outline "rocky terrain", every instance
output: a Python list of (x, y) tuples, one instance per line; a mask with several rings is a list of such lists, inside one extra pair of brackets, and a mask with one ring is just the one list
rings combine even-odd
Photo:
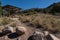
[[(32, 35), (35, 30), (35, 28), (32, 28), (27, 26), (23, 23), (22, 23), (17, 19), (19, 18), (9, 18), (15, 21), (9, 24), (6, 25), (10, 25), (14, 23), (16, 24), (16, 28), (19, 24), (19, 27), (25, 27), (27, 29), (26, 34), (23, 35), (19, 37), (21, 40), (27, 40), (28, 37)], [(8, 36), (9, 35), (5, 35), (1, 37), (0, 36), (0, 40), (17, 40), (18, 37), (17, 37), (13, 39), (9, 39)], [(4, 28), (1, 28), (0, 33), (1, 31), (1, 30)], [(3, 27), (5, 26), (0, 26)]]
[[(9, 18), (14, 21), (13, 22), (9, 24), (6, 24), (13, 27), (12, 23), (13, 25), (14, 23), (15, 27), (19, 27), (17, 26), (21, 27), (25, 27), (26, 29), (25, 34), (23, 35), (12, 39), (8, 38), (9, 33), (8, 35), (3, 35), (5, 36), (0, 37), (0, 40), (17, 40), (18, 38), (22, 40), (26, 40), (30, 37), (29, 36), (33, 35), (33, 34), (35, 30), (36, 32), (37, 28), (32, 27), (25, 25), (27, 24), (22, 23), (17, 19), (19, 18)], [(0, 26), (1, 30), (0, 28), (0, 33), (3, 28), (4, 28), (5, 24), (4, 26)], [(56, 33), (56, 37), (60, 38), (60, 35), (59, 37), (60, 34), (57, 34)], [(40, 31), (42, 29), (38, 29)], [(53, 35), (54, 35), (54, 34), (53, 33)]]
[[(42, 35), (42, 38), (46, 38), (46, 36), (48, 36), (47, 38), (47, 40), (49, 39), (49, 40), (52, 40), (53, 39), (53, 40), (60, 40), (60, 2), (54, 3), (47, 7), (46, 8), (30, 8), (30, 9), (26, 9), (24, 10), (21, 8), (10, 5), (5, 5), (5, 6), (2, 6), (0, 5), (0, 40), (28, 40), (29, 37), (33, 35), (35, 37), (36, 40), (39, 40), (40, 39), (40, 37)], [(1, 4), (1, 1), (0, 4)], [(48, 31), (46, 32), (46, 31)], [(49, 37), (49, 36), (51, 36)], [(53, 38), (51, 39), (51, 38)], [(39, 35), (38, 35), (39, 34)], [(38, 36), (37, 35), (38, 35)], [(37, 37), (36, 36), (37, 36)], [(37, 39), (36, 38), (37, 38)], [(30, 39), (29, 40), (30, 40)], [(45, 39), (44, 40), (45, 40)]]

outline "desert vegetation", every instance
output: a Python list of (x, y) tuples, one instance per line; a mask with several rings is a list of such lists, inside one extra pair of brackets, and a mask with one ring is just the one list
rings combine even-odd
[(19, 20), (24, 23), (26, 23), (31, 26), (34, 27), (39, 28), (43, 28), (47, 30), (54, 31), (59, 31), (60, 33), (60, 18), (57, 16), (55, 16), (47, 14), (36, 14), (32, 15), (27, 15), (29, 16), (21, 15), (19, 16)]
[[(27, 26), (29, 26), (37, 28), (42, 28), (46, 30), (52, 31), (56, 31), (60, 32), (60, 17), (58, 16), (54, 16), (49, 14), (45, 14), (41, 13), (42, 14), (38, 13), (37, 14), (29, 15), (23, 15), (25, 14), (21, 15), (15, 15), (16, 18), (20, 18), (18, 19), (23, 23), (27, 24)], [(0, 20), (0, 27), (2, 25), (6, 25), (13, 22), (14, 21), (8, 18), (12, 18), (10, 17), (1, 17)], [(12, 26), (16, 26), (15, 22), (13, 25), (12, 23)]]
[(0, 17), (0, 26), (9, 24), (10, 23), (14, 21), (12, 20), (7, 17)]

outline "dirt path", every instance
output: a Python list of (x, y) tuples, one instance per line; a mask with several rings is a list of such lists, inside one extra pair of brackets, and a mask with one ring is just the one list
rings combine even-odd
[[(34, 28), (29, 27), (25, 25), (25, 24), (20, 22), (18, 19), (19, 18), (9, 18), (14, 21), (15, 22), (13, 22), (9, 24), (6, 25), (10, 25), (14, 23), (15, 23), (17, 27), (19, 25), (21, 27), (25, 27), (27, 30), (25, 34), (19, 37), (21, 40), (27, 40), (28, 37), (31, 36), (34, 31)], [(17, 38), (13, 39), (10, 39), (6, 36), (8, 35), (1, 37), (0, 36), (0, 40), (17, 40)]]
[(25, 27), (27, 30), (25, 34), (19, 37), (21, 40), (27, 40), (29, 36), (30, 36), (34, 33), (35, 29), (36, 28), (29, 27), (25, 25), (25, 24), (20, 22), (18, 19), (19, 18), (10, 18), (13, 19), (15, 22), (17, 27), (19, 25), (21, 27)]

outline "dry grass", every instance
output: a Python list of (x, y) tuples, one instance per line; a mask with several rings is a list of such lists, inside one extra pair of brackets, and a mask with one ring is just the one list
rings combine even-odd
[[(41, 27), (47, 30), (51, 30), (58, 31), (60, 32), (60, 17), (55, 16), (47, 14), (35, 14), (31, 15), (26, 15), (28, 16), (22, 15), (18, 15), (17, 19), (18, 17), (20, 21), (24, 23), (26, 23), (30, 26), (34, 27), (41, 28)], [(1, 17), (0, 20), (0, 26), (3, 25), (10, 24), (8, 23), (14, 22), (8, 18), (10, 17)], [(15, 24), (12, 25), (15, 26)], [(17, 16), (17, 15), (16, 14), (16, 16)]]
[(22, 22), (33, 24), (31, 26), (37, 27), (41, 27), (41, 26), (46, 29), (49, 30), (60, 31), (60, 18), (57, 17), (52, 15), (46, 14), (33, 14), (35, 15), (24, 16), (26, 15), (21, 16), (20, 14), (19, 20)]
[(7, 17), (0, 17), (0, 26), (9, 24), (10, 23), (14, 21), (12, 20), (11, 20)]

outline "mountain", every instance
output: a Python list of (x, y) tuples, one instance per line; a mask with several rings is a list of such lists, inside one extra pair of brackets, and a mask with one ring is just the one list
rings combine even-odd
[(55, 13), (58, 13), (59, 15), (60, 11), (60, 2), (56, 3), (54, 3), (49, 6), (46, 8), (45, 9), (46, 12), (51, 13), (55, 15), (58, 15)]
[(26, 13), (31, 14), (31, 13), (35, 14), (36, 12), (39, 13), (45, 13), (46, 15), (46, 13), (54, 15), (60, 15), (60, 2), (56, 2), (58, 3), (54, 3), (49, 6), (45, 8), (31, 8), (23, 11), (23, 13)]
[[(14, 13), (16, 13), (16, 12), (20, 14), (20, 12), (23, 14), (26, 14), (26, 15), (32, 15), (32, 14), (36, 14), (36, 13), (45, 13), (46, 14), (48, 13), (48, 14), (52, 14), (52, 15), (59, 15), (60, 16), (60, 2), (54, 3), (47, 7), (46, 8), (30, 8), (30, 9), (22, 10), (22, 11), (20, 11), (21, 8), (18, 8), (14, 6), (8, 5), (2, 7), (4, 9), (8, 8), (8, 9), (13, 9), (12, 14), (14, 10)], [(16, 9), (19, 9), (17, 11), (15, 11)], [(11, 11), (10, 12), (11, 12)], [(19, 11), (20, 11), (20, 12)]]
[(21, 10), (21, 8), (15, 6), (9, 5), (4, 5), (6, 6), (2, 6), (2, 14), (7, 16), (15, 14), (20, 14)]

